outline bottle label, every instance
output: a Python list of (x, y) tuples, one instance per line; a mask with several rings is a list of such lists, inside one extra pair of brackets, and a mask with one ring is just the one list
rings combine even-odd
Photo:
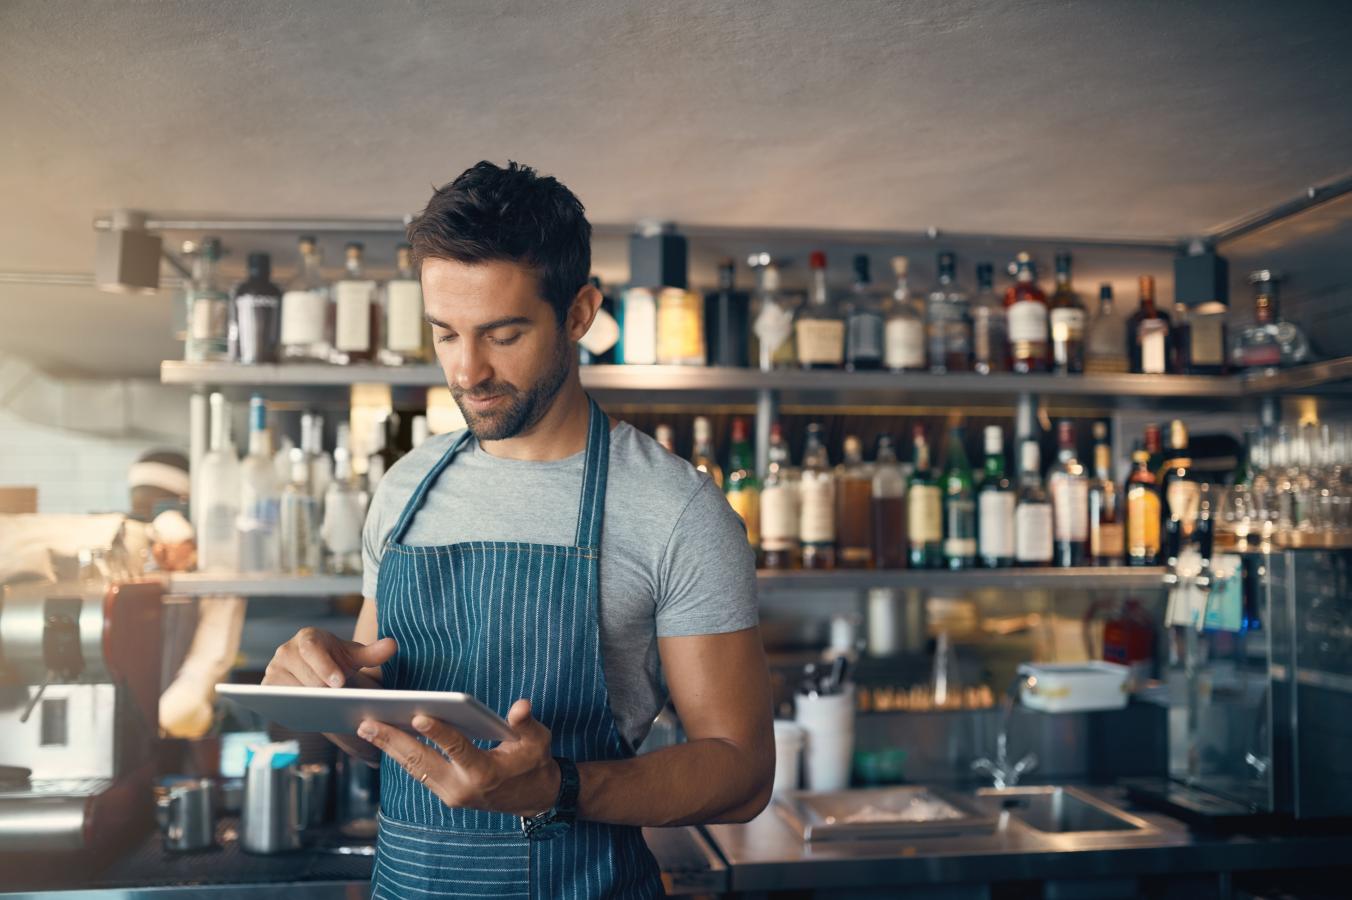
[(1148, 374), (1163, 374), (1167, 372), (1166, 345), (1164, 326), (1157, 320), (1145, 320), (1140, 324), (1138, 335), (1140, 343), (1142, 372)]
[(945, 505), (946, 531), (943, 547), (945, 556), (952, 558), (962, 558), (975, 557), (977, 550), (976, 519), (977, 505), (975, 499), (949, 498)]
[(658, 364), (704, 364), (705, 357), (702, 298), (693, 293), (675, 290), (665, 290), (659, 295), (657, 315), (657, 342), (656, 355)]
[(1012, 491), (989, 490), (979, 493), (979, 540), (980, 552), (983, 557), (1007, 559), (1014, 557), (1014, 530), (1015, 496)]
[(778, 303), (767, 303), (762, 306), (753, 326), (754, 331), (765, 355), (772, 358), (790, 338), (793, 332), (792, 314)]
[(1005, 315), (1002, 309), (979, 306), (974, 311), (974, 335), (973, 340), (975, 361), (992, 366), (1004, 360), (1008, 340)]
[(910, 487), (907, 494), (907, 521), (908, 539), (911, 545), (915, 546), (939, 542), (942, 540), (942, 506), (940, 489), (933, 485), (915, 485)]
[(885, 327), (885, 364), (887, 368), (895, 370), (924, 368), (926, 363), (924, 324), (917, 319), (903, 318), (898, 317), (887, 320)]
[(1189, 323), (1189, 363), (1195, 366), (1221, 366), (1224, 362), (1224, 317), (1217, 315), (1194, 316)]
[(801, 498), (800, 519), (800, 535), (802, 542), (815, 544), (834, 543), (836, 537), (835, 506), (835, 480), (829, 473), (815, 475), (805, 472), (800, 487)]
[(1050, 563), (1053, 553), (1053, 516), (1051, 504), (1025, 503), (1017, 507), (1015, 517), (1015, 557), (1017, 561), (1031, 563)]
[(726, 495), (730, 505), (742, 520), (746, 528), (749, 543), (754, 547), (760, 545), (760, 494), (755, 488), (731, 491)]
[(1096, 558), (1116, 558), (1122, 556), (1124, 548), (1124, 530), (1121, 523), (1111, 523), (1099, 522), (1091, 531), (1091, 555)]
[(371, 347), (371, 300), (375, 285), (370, 281), (340, 281), (335, 286), (336, 317), (335, 326), (335, 346), (339, 351), (352, 352), (370, 351)]
[(781, 483), (763, 488), (760, 494), (760, 518), (762, 545), (768, 551), (787, 551), (797, 545), (799, 538), (799, 508), (797, 485)]
[(359, 495), (352, 491), (330, 491), (326, 497), (321, 535), (325, 546), (332, 555), (347, 555), (360, 552), (363, 517)]
[(1169, 483), (1166, 489), (1166, 498), (1170, 518), (1179, 520), (1184, 537), (1191, 536), (1198, 517), (1200, 504), (1200, 488), (1197, 482), (1189, 480), (1176, 480)]
[(191, 340), (210, 343), (215, 342), (224, 345), (228, 337), (230, 303), (224, 295), (208, 294), (200, 294), (193, 297), (188, 327)]
[(1085, 323), (1085, 314), (1083, 310), (1071, 308), (1057, 308), (1050, 311), (1050, 321), (1051, 335), (1054, 342), (1063, 343), (1083, 338)]
[(843, 363), (845, 325), (843, 321), (833, 320), (803, 319), (794, 324), (799, 362), (803, 365), (823, 365), (838, 366)]
[(394, 280), (387, 284), (387, 299), (386, 348), (396, 352), (418, 352), (423, 348), (424, 322), (423, 300), (420, 283), (412, 280)]
[(1055, 472), (1051, 478), (1049, 485), (1053, 508), (1056, 540), (1082, 542), (1088, 539), (1088, 517), (1089, 485), (1087, 479)]
[(882, 360), (884, 353), (884, 325), (881, 317), (874, 313), (858, 313), (851, 316), (848, 322), (847, 341), (847, 356), (851, 361), (872, 360)]
[(1154, 557), (1159, 553), (1161, 544), (1160, 537), (1161, 513), (1159, 495), (1146, 487), (1130, 487), (1127, 493), (1127, 545), (1129, 555), (1133, 557)]
[(291, 290), (284, 293), (282, 301), (281, 330), (281, 343), (287, 346), (299, 346), (325, 343), (326, 307), (327, 299), (323, 292), (307, 290)]
[(652, 365), (657, 361), (657, 323), (655, 298), (647, 290), (630, 291), (626, 296), (623, 308), (622, 339), (622, 354), (624, 364)]
[(620, 338), (620, 329), (617, 320), (605, 308), (599, 308), (587, 332), (579, 342), (584, 349), (596, 356), (603, 355), (612, 349), (618, 342)]
[(1046, 341), (1048, 335), (1047, 308), (1044, 303), (1031, 300), (1022, 300), (1010, 305), (1007, 310), (1008, 330), (1010, 343), (1037, 343)]

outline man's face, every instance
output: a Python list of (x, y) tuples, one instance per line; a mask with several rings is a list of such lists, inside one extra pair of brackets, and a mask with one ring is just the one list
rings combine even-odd
[(422, 263), (421, 276), (426, 314), (432, 328), (435, 350), (453, 396), (475, 437), (482, 441), (508, 440), (532, 428), (549, 408), (574, 364), (571, 341), (557, 320), (553, 307), (541, 297), (536, 276), (524, 267), (504, 260), (470, 264), (444, 259), (427, 259)]

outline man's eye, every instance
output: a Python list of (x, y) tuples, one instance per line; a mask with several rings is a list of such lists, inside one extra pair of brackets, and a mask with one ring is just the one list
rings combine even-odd
[(440, 336), (436, 339), (438, 343), (447, 343), (451, 342), (457, 338), (457, 335), (453, 333), (447, 333)]
[(494, 345), (501, 346), (507, 346), (513, 344), (518, 341), (521, 336), (520, 331), (508, 337), (502, 338), (490, 337), (489, 339)]

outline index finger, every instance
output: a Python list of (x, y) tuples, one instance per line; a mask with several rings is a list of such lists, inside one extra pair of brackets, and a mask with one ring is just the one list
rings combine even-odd
[(299, 639), (296, 643), (300, 657), (318, 677), (331, 687), (340, 689), (346, 682), (347, 672), (333, 657), (323, 642), (312, 637)]

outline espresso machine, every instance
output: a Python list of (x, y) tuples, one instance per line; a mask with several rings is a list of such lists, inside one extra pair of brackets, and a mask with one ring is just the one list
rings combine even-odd
[(153, 824), (152, 791), (158, 735), (162, 582), (150, 580), (113, 583), (94, 578), (79, 582), (10, 586), (0, 596), (0, 873), (32, 867), (66, 853), (85, 863), (143, 836)]

